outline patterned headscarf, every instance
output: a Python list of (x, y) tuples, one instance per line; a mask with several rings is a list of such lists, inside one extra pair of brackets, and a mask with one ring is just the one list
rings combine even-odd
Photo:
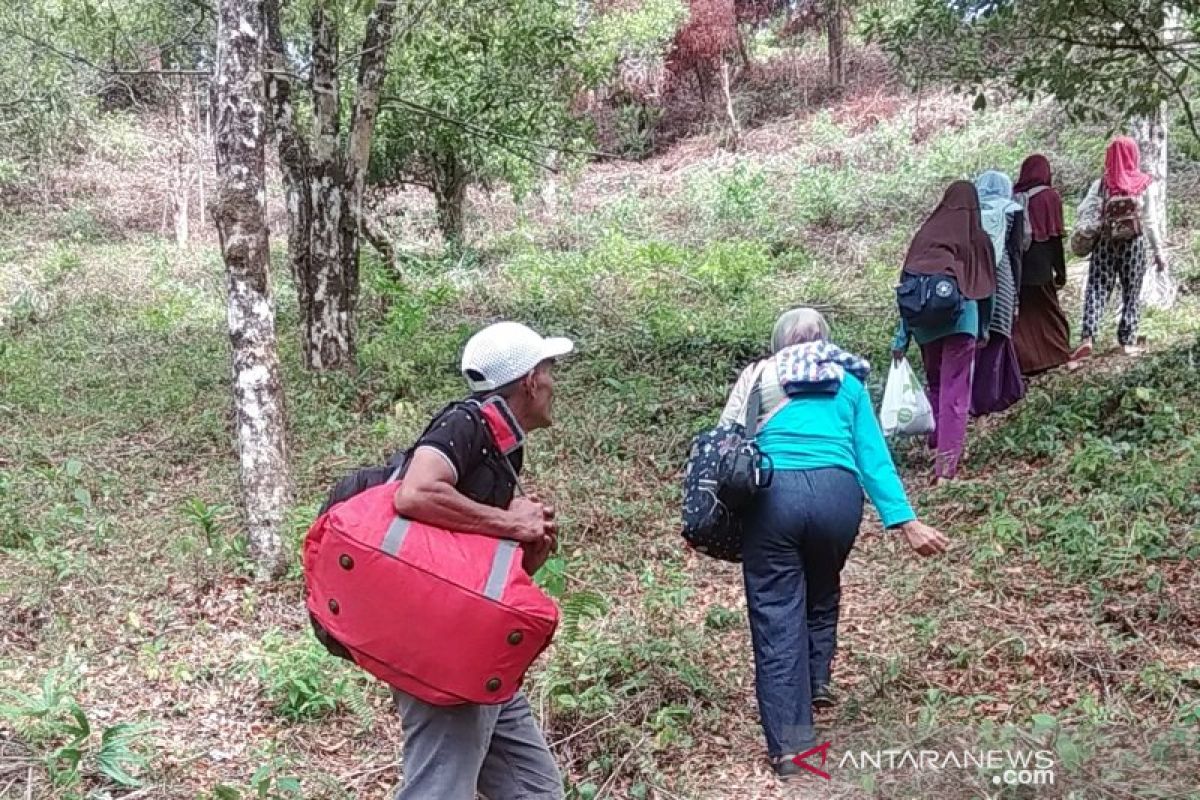
[(861, 380), (867, 379), (871, 368), (867, 361), (825, 340), (820, 340), (791, 346), (780, 351), (774, 359), (779, 383), (787, 395), (814, 393), (835, 393), (839, 390), (847, 371)]

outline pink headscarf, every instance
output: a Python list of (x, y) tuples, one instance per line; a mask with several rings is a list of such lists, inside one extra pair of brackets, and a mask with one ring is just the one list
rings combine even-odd
[(1152, 181), (1151, 176), (1140, 171), (1140, 153), (1137, 143), (1129, 136), (1121, 136), (1114, 139), (1108, 146), (1105, 159), (1104, 180), (1105, 186), (1110, 193), (1134, 196), (1140, 195)]

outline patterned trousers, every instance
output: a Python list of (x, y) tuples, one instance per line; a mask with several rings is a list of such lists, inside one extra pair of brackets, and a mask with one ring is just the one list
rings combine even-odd
[(1086, 339), (1094, 338), (1106, 306), (1114, 288), (1120, 283), (1122, 298), (1122, 307), (1118, 328), (1118, 337), (1120, 345), (1130, 345), (1135, 343), (1140, 316), (1139, 298), (1147, 267), (1147, 258), (1145, 236), (1139, 236), (1134, 239), (1125, 241), (1098, 240), (1091, 255), (1083, 316), (1082, 337)]

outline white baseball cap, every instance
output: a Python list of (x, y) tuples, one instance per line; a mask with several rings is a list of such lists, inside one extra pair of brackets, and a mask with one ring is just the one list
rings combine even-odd
[(523, 377), (545, 360), (570, 354), (574, 348), (573, 342), (566, 338), (544, 338), (523, 324), (507, 321), (493, 324), (474, 334), (463, 348), (461, 370), (472, 393), (495, 390)]

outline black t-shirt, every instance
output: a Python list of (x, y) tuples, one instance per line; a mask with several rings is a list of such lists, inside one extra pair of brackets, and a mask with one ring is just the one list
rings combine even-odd
[[(432, 448), (442, 455), (454, 469), (456, 474), (455, 486), (459, 492), (478, 503), (500, 508), (508, 508), (515, 493), (516, 485), (497, 452), (491, 434), (477, 411), (462, 403), (456, 403), (447, 408), (434, 419), (429, 428), (413, 445), (413, 452), (423, 447)], [(523, 448), (519, 448), (509, 455), (508, 459), (515, 473), (519, 474), (523, 464)]]

